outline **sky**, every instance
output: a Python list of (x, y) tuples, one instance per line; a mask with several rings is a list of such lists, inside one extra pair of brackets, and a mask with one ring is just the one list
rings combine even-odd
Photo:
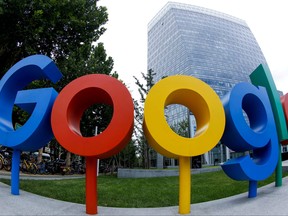
[[(149, 22), (168, 1), (166, 0), (100, 0), (97, 4), (102, 6), (106, 6), (108, 11), (109, 20), (105, 26), (107, 29), (98, 41), (104, 43), (107, 54), (114, 59), (114, 71), (117, 71), (120, 76), (119, 78), (125, 82), (129, 89), (133, 97), (138, 97), (137, 87), (133, 75), (141, 79), (141, 72), (147, 73), (147, 27)], [(189, 0), (175, 0), (172, 2), (177, 2), (186, 3), (216, 10), (243, 19), (247, 23), (255, 37), (266, 59), (276, 85), (277, 89), (283, 91), (284, 94), (288, 93), (288, 23), (287, 0)]]

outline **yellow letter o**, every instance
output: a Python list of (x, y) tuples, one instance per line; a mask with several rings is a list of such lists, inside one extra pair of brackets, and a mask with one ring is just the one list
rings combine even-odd
[[(161, 80), (151, 88), (145, 101), (144, 110), (144, 122), (143, 127), (146, 138), (148, 142), (156, 151), (165, 156), (168, 157), (178, 158), (180, 156), (190, 157), (200, 155), (210, 150), (218, 143), (222, 136), (225, 126), (225, 115), (223, 106), (218, 96), (211, 87), (202, 81), (192, 76), (177, 75), (175, 76), (171, 76)], [(165, 107), (172, 104), (180, 104), (187, 107), (195, 116), (197, 124), (197, 128), (195, 136), (192, 138), (186, 138), (178, 135), (171, 129), (166, 120), (164, 113)]]

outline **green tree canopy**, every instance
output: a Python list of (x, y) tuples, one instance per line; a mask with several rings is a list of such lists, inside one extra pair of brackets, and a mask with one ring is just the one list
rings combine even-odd
[(108, 20), (108, 15), (106, 7), (96, 6), (97, 0), (43, 0), (0, 0), (0, 78), (14, 64), (23, 58), (33, 54), (43, 54), (48, 56), (57, 62), (65, 60), (69, 55), (77, 50), (81, 44), (92, 44), (92, 42), (96, 42), (105, 31), (104, 25)]
[[(76, 78), (86, 74), (99, 73), (111, 75), (117, 78), (118, 74), (116, 72), (112, 73), (114, 63), (112, 58), (107, 56), (103, 43), (96, 43), (99, 38), (105, 31), (104, 25), (108, 20), (108, 15), (106, 7), (97, 6), (97, 0), (28, 0), (0, 0), (0, 78), (14, 64), (23, 58), (33, 54), (43, 54), (53, 59), (63, 74), (63, 77), (55, 86), (46, 81), (35, 81), (28, 88), (37, 88), (45, 86), (53, 86), (57, 91), (61, 91), (63, 87)], [(94, 110), (90, 110), (89, 115), (83, 118), (83, 133), (88, 136), (86, 126), (88, 121), (94, 118), (92, 112), (96, 115), (105, 115), (97, 120), (102, 129), (109, 123), (109, 112), (112, 116), (111, 109), (106, 112), (103, 104), (98, 107), (94, 106)], [(20, 109), (16, 116), (17, 121), (24, 123), (28, 116), (22, 114)]]
[(147, 94), (154, 84), (154, 78), (155, 74), (152, 69), (149, 69), (145, 75), (142, 71), (141, 75), (144, 82), (143, 84), (138, 78), (134, 76), (135, 82), (135, 83), (138, 87), (138, 91), (140, 95), (140, 102), (134, 100), (135, 114), (135, 128), (134, 133), (136, 138), (136, 142), (138, 147), (138, 151), (140, 155), (140, 159), (142, 163), (142, 167), (145, 168), (150, 168), (151, 158), (151, 149), (149, 145), (148, 144), (143, 131), (142, 126), (144, 114), (144, 104)]
[[(106, 30), (104, 26), (108, 20), (108, 15), (106, 7), (96, 5), (98, 0), (0, 0), (0, 79), (10, 67), (20, 60), (30, 55), (37, 54), (43, 54), (53, 59), (63, 74), (63, 78), (55, 85), (45, 80), (35, 81), (27, 88), (40, 88), (46, 86), (52, 86), (59, 92), (70, 82), (75, 79), (86, 74), (99, 73), (108, 75), (118, 78), (117, 72), (113, 71), (114, 62), (111, 56), (107, 56), (103, 43), (98, 43), (98, 39)], [(109, 124), (113, 114), (113, 108), (104, 104), (95, 104), (87, 109), (83, 115), (80, 124), (81, 132), (83, 136), (94, 136), (96, 127), (99, 133), (103, 131)], [(29, 115), (22, 110), (15, 107), (13, 115), (13, 121), (24, 124)], [(56, 140), (52, 140), (53, 146), (59, 150)]]

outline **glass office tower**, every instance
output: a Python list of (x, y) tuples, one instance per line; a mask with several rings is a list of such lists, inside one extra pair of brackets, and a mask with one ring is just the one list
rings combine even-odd
[[(221, 98), (224, 95), (237, 83), (244, 81), (249, 81), (249, 74), (260, 64), (267, 64), (263, 54), (254, 36), (245, 21), (229, 15), (205, 8), (179, 3), (168, 2), (148, 24), (148, 69), (152, 69), (156, 73), (155, 82), (166, 76), (178, 74), (190, 75), (198, 78), (210, 85)], [(179, 105), (173, 105), (168, 107), (167, 112), (167, 120), (170, 125), (174, 125), (186, 119), (188, 115), (187, 109)], [(220, 155), (224, 148), (217, 151)], [(218, 157), (218, 162), (223, 160)]]

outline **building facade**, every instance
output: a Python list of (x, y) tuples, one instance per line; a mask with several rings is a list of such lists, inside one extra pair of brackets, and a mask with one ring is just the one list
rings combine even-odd
[[(200, 79), (212, 87), (220, 98), (230, 91), (233, 86), (238, 83), (244, 81), (249, 81), (249, 74), (260, 64), (267, 64), (264, 56), (254, 36), (245, 21), (229, 15), (205, 8), (179, 3), (170, 2), (165, 5), (151, 21), (148, 25), (148, 69), (152, 69), (156, 74), (154, 78), (156, 82), (163, 77), (177, 74), (190, 75)], [(166, 117), (169, 124), (173, 126), (188, 118), (188, 112), (186, 108), (180, 105), (169, 105), (167, 109)], [(223, 162), (231, 157), (230, 151), (220, 144), (201, 160), (205, 163)]]

